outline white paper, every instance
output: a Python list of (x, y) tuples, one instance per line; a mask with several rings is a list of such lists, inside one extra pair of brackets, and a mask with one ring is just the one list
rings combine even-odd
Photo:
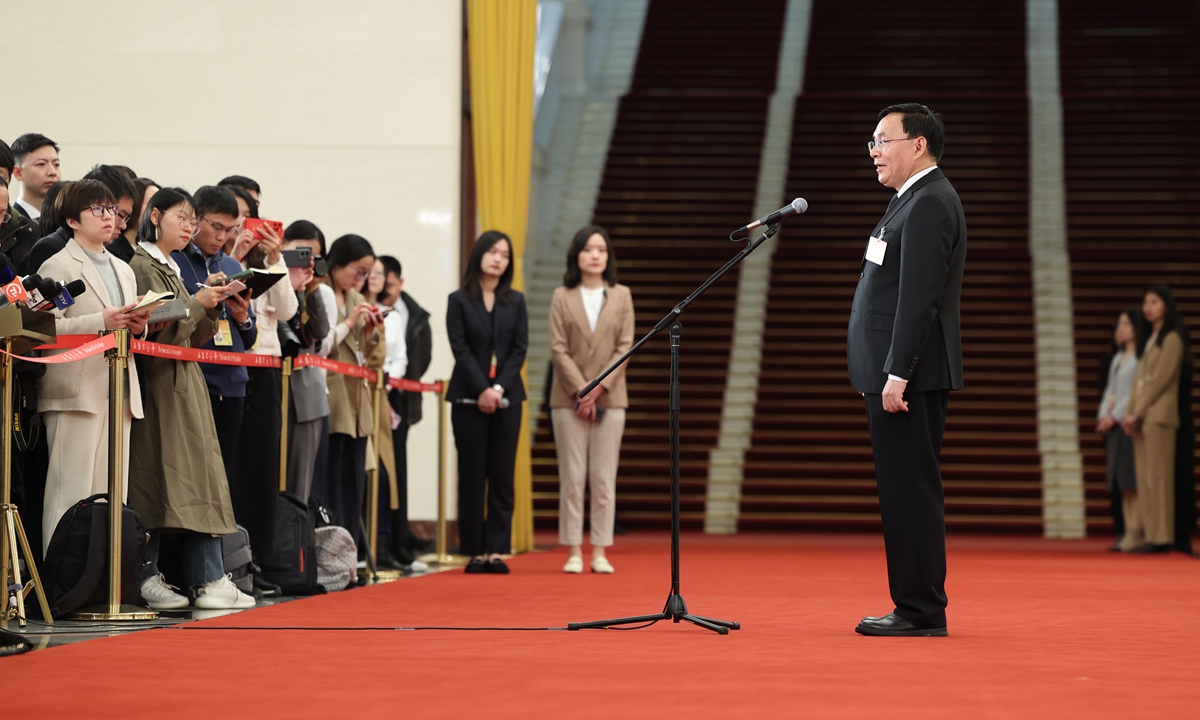
[(868, 248), (866, 254), (866, 259), (878, 265), (882, 266), (887, 248), (887, 243), (879, 238), (872, 236), (869, 240)]

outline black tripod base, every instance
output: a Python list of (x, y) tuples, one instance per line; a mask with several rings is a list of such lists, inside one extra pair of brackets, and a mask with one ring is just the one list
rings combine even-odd
[(673, 593), (669, 595), (664, 611), (656, 614), (568, 624), (568, 630), (574, 631), (584, 629), (605, 629), (617, 626), (649, 623), (666, 620), (671, 620), (676, 623), (686, 621), (715, 632), (721, 635), (727, 635), (730, 630), (740, 630), (740, 624), (736, 622), (726, 621), (698, 616), (688, 613), (685, 601), (680, 594)]

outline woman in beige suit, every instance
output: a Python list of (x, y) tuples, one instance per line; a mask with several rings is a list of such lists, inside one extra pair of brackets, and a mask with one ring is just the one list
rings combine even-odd
[[(97, 355), (78, 362), (48, 366), (38, 382), (38, 399), (47, 431), (49, 458), (43, 515), (43, 551), (48, 547), (55, 528), (68, 509), (75, 503), (91, 495), (108, 492), (108, 451), (109, 447), (108, 366), (104, 355)], [(58, 334), (91, 334), (125, 328), (137, 334), (143, 331), (150, 312), (129, 313), (137, 302), (136, 278), (128, 265), (104, 250), (117, 224), (117, 206), (111, 193), (100, 181), (84, 180), (70, 184), (56, 199), (56, 214), (61, 226), (73, 232), (73, 240), (39, 267), (38, 274), (65, 283), (81, 279), (87, 289), (67, 309), (55, 311), (55, 329)], [(142, 418), (141, 394), (136, 369), (131, 363), (128, 373), (128, 391), (122, 424), (124, 456), (123, 502), (128, 495), (129, 439), (132, 417)]]
[(575, 395), (633, 345), (634, 311), (629, 288), (616, 282), (616, 261), (607, 232), (601, 226), (589, 225), (577, 232), (568, 250), (563, 286), (555, 290), (550, 311), (550, 333), (554, 378), (550, 402), (560, 476), (559, 542), (571, 549), (564, 573), (582, 573), (583, 500), (585, 483), (590, 484), (592, 572), (611, 573), (615, 570), (606, 557), (606, 548), (612, 545), (615, 508), (615, 482), (628, 402), (624, 366), (616, 370), (582, 400)]
[(1169, 553), (1174, 541), (1174, 467), (1176, 431), (1179, 424), (1178, 395), (1181, 365), (1187, 348), (1182, 323), (1170, 290), (1164, 285), (1153, 285), (1145, 292), (1142, 308), (1145, 320), (1139, 333), (1137, 349), (1139, 357), (1127, 411), (1122, 423), (1123, 430), (1133, 437), (1137, 480), (1137, 494), (1133, 509), (1126, 505), (1126, 513), (1135, 512), (1140, 522), (1143, 538), (1128, 532), (1120, 548), (1133, 553)]

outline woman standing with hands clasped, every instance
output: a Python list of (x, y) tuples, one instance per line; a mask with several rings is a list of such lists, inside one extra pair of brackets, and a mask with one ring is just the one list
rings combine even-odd
[(1109, 550), (1114, 551), (1131, 548), (1143, 543), (1142, 529), (1136, 513), (1136, 500), (1137, 482), (1132, 438), (1123, 431), (1121, 425), (1127, 410), (1137, 364), (1137, 337), (1141, 324), (1141, 312), (1134, 308), (1120, 314), (1114, 332), (1114, 350), (1110, 361), (1102, 398), (1097, 414), (1096, 431), (1104, 437), (1106, 455), (1107, 485), (1110, 495), (1119, 494), (1122, 503), (1120, 516), (1125, 520), (1125, 532)]
[(513, 275), (511, 242), (505, 234), (494, 230), (483, 233), (476, 242), (465, 270), (461, 289), (448, 296), (447, 329), (455, 363), (445, 399), (452, 403), (451, 418), (458, 457), (458, 491), (460, 552), (473, 557), (464, 572), (508, 574), (509, 569), (500, 556), (511, 552), (511, 527), (514, 498), (514, 472), (525, 388), (520, 374), (528, 346), (527, 314), (524, 296), (511, 288)]
[[(1176, 430), (1179, 424), (1178, 395), (1181, 368), (1186, 347), (1181, 321), (1169, 288), (1164, 285), (1151, 285), (1144, 295), (1142, 308), (1144, 322), (1137, 339), (1138, 361), (1128, 408), (1122, 423), (1124, 431), (1133, 437), (1137, 478), (1136, 514), (1145, 538), (1143, 544), (1135, 546), (1124, 541), (1121, 548), (1133, 553), (1169, 553), (1174, 541), (1174, 469)], [(1126, 522), (1129, 523), (1130, 508), (1126, 507)]]
[(570, 548), (569, 558), (563, 569), (567, 574), (583, 572), (582, 544), (584, 484), (590, 485), (592, 569), (596, 574), (615, 572), (605, 553), (612, 544), (615, 512), (615, 485), (628, 401), (624, 365), (617, 369), (583, 399), (576, 398), (579, 391), (632, 347), (634, 328), (634, 311), (629, 288), (616, 282), (616, 261), (607, 232), (601, 226), (587, 225), (576, 233), (568, 250), (563, 286), (556, 289), (552, 300), (549, 323), (554, 379), (550, 402), (560, 477), (559, 541)]

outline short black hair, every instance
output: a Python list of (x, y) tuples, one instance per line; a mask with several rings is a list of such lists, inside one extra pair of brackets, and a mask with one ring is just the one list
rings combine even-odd
[(475, 298), (483, 297), (479, 284), (479, 278), (482, 273), (482, 260), (484, 255), (494, 246), (502, 240), (508, 244), (510, 255), (508, 266), (500, 278), (495, 290), (495, 297), (503, 304), (507, 305), (511, 294), (511, 284), (513, 279), (515, 261), (513, 245), (511, 239), (504, 233), (495, 229), (483, 232), (476, 241), (464, 272), (461, 287), (470, 295)]
[(193, 196), (197, 217), (202, 218), (210, 213), (225, 214), (234, 218), (238, 217), (238, 206), (234, 195), (228, 188), (208, 185), (198, 189)]
[(98, 164), (93, 166), (89, 172), (83, 176), (83, 180), (96, 180), (103, 183), (107, 187), (118, 202), (122, 198), (129, 198), (136, 201), (137, 195), (137, 188), (125, 169), (121, 166)]
[(566, 262), (566, 270), (563, 280), (563, 285), (569, 289), (577, 287), (583, 278), (578, 262), (578, 256), (583, 251), (592, 235), (597, 234), (602, 237), (606, 245), (608, 260), (605, 268), (602, 274), (602, 278), (607, 285), (613, 286), (617, 283), (616, 268), (616, 259), (609, 234), (601, 225), (590, 224), (581, 228), (574, 236), (567, 251)]
[(40, 238), (53, 234), (59, 227), (59, 220), (56, 214), (56, 208), (55, 204), (58, 196), (72, 181), (57, 181), (47, 191), (43, 199), (40, 218), (36, 222)]
[(259, 184), (251, 178), (239, 175), (231, 175), (221, 180), (217, 185), (221, 187), (235, 187), (261, 194), (261, 190)]
[(66, 222), (70, 219), (79, 220), (82, 213), (87, 210), (90, 206), (98, 204), (115, 204), (116, 200), (111, 191), (105, 184), (98, 180), (92, 179), (83, 179), (69, 184), (59, 193), (55, 203), (55, 216), (61, 228), (71, 230)]
[(258, 204), (248, 192), (241, 187), (234, 185), (222, 186), (233, 194), (236, 202), (236, 198), (240, 198), (247, 203), (248, 211), (248, 217), (253, 218), (259, 218), (258, 208)]
[(310, 240), (319, 239), (321, 235), (319, 228), (312, 221), (302, 220), (296, 220), (289, 224), (285, 229), (283, 236), (283, 241), (302, 240)]
[(387, 274), (394, 274), (399, 278), (403, 278), (402, 270), (402, 266), (399, 260), (392, 256), (384, 255), (377, 258), (383, 265), (386, 277)]
[(55, 142), (46, 136), (36, 133), (27, 133), (20, 136), (13, 142), (11, 147), (16, 163), (20, 164), (26, 155), (42, 147), (51, 146), (58, 152), (59, 148)]
[(15, 159), (12, 151), (9, 145), (0, 139), (0, 168), (7, 169), (11, 175), (15, 168)]
[(927, 147), (930, 154), (936, 162), (940, 161), (944, 148), (945, 137), (944, 126), (940, 113), (936, 113), (923, 104), (915, 103), (901, 103), (888, 106), (880, 112), (877, 119), (881, 120), (890, 114), (899, 113), (903, 115), (902, 126), (906, 134), (910, 137), (925, 137), (927, 141)]

